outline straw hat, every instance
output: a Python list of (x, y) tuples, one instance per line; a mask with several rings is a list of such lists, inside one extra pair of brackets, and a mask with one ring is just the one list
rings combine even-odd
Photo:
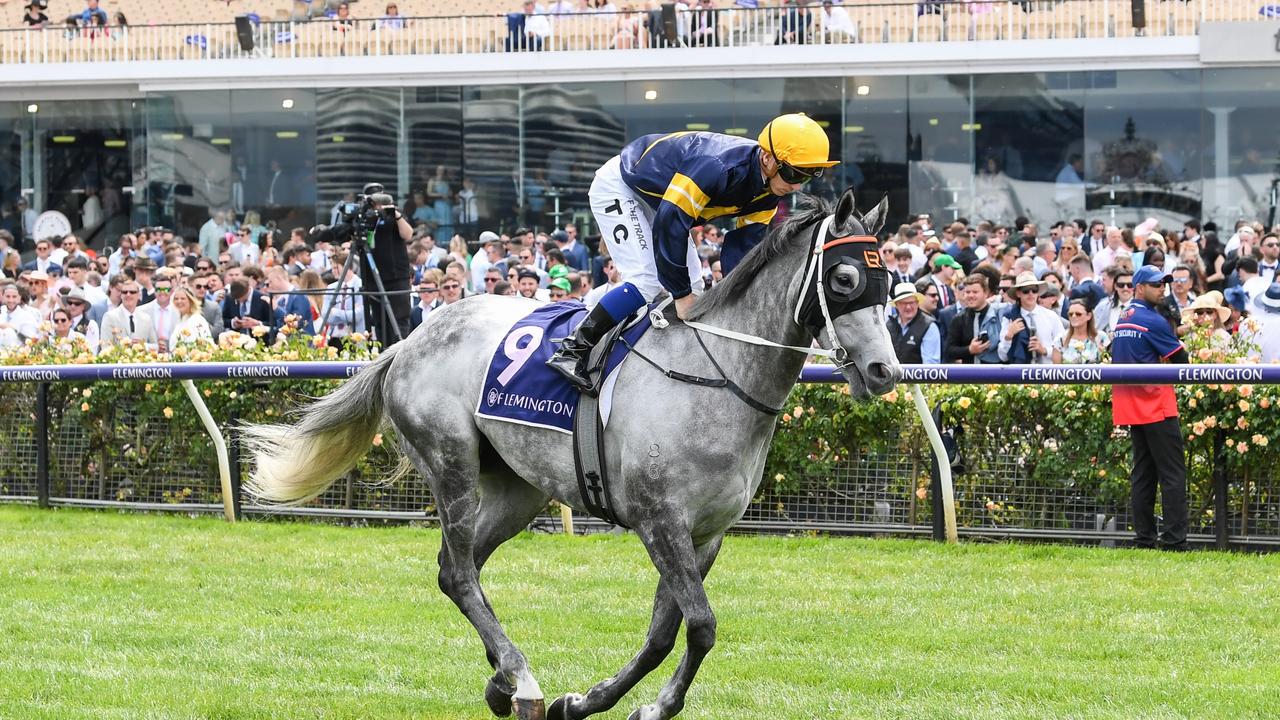
[(1012, 287), (1016, 289), (1027, 287), (1039, 287), (1045, 284), (1043, 281), (1038, 280), (1033, 272), (1024, 272), (1016, 276), (1015, 284)]
[(1230, 308), (1223, 305), (1221, 292), (1211, 291), (1198, 297), (1187, 307), (1181, 311), (1182, 323), (1189, 323), (1197, 310), (1208, 309), (1216, 311), (1221, 322), (1225, 323), (1230, 318)]
[(915, 284), (908, 282), (903, 282), (897, 284), (894, 288), (893, 294), (890, 300), (893, 303), (914, 299), (918, 302), (922, 300), (922, 296), (918, 293)]

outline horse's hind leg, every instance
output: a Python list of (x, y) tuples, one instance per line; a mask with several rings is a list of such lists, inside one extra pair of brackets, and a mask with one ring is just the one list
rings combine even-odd
[[(439, 560), (439, 584), (443, 592), (454, 602), (475, 628), (483, 643), (490, 663), (511, 692), (512, 706), (521, 720), (543, 720), (545, 713), (543, 695), (525, 657), (506, 635), (481, 588), (477, 558), (480, 523), (479, 437), (474, 434), (448, 438), (436, 426), (434, 435), (400, 431), (401, 437), (409, 439), (403, 449), (428, 480), (436, 500), (443, 536)], [(504, 709), (501, 704), (495, 706), (487, 691), (486, 698), (495, 712)], [(491, 536), (485, 545), (490, 553), (496, 544)], [(430, 441), (418, 443), (415, 437), (431, 437)]]
[[(476, 567), (481, 570), (496, 548), (528, 527), (529, 523), (547, 506), (548, 496), (522, 479), (496, 457), (492, 460), (485, 458), (486, 471), (480, 476), (481, 496), (473, 548)], [(491, 711), (500, 718), (509, 715), (512, 709), (512, 698), (517, 688), (509, 682), (501, 669), (497, 669), (485, 687), (485, 699)], [(489, 662), (497, 667), (492, 655)]]
[[(651, 622), (645, 642), (640, 651), (613, 677), (600, 682), (590, 689), (585, 696), (570, 695), (557, 699), (548, 710), (548, 720), (577, 720), (612, 709), (638, 682), (661, 664), (674, 648), (680, 624), (683, 618), (675, 593), (664, 575), (660, 580), (656, 591)], [(705, 578), (717, 556), (722, 540), (721, 536), (695, 549), (700, 578)]]

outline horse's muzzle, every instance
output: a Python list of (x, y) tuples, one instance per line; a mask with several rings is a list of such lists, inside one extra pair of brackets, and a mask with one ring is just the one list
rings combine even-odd
[(875, 395), (882, 395), (892, 390), (902, 378), (902, 369), (897, 363), (889, 363), (876, 361), (868, 364), (863, 373), (864, 380), (868, 391)]

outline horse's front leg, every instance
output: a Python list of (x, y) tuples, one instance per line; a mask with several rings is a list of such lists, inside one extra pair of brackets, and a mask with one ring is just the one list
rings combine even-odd
[[(683, 709), (687, 692), (703, 660), (714, 645), (716, 636), (716, 621), (703, 585), (704, 571), (700, 570), (699, 549), (694, 544), (686, 527), (658, 522), (637, 528), (638, 533), (682, 614), (686, 625), (686, 651), (672, 677), (663, 688), (654, 704), (643, 706), (633, 713), (628, 720), (669, 720)], [(709, 544), (713, 546), (707, 566), (708, 570), (722, 541), (721, 535)]]
[[(682, 615), (674, 593), (664, 576), (659, 582), (655, 595), (652, 619), (644, 645), (631, 661), (614, 676), (598, 683), (584, 695), (570, 695), (557, 699), (548, 710), (548, 720), (577, 720), (612, 709), (636, 684), (661, 664), (674, 648)], [(704, 578), (713, 564), (721, 545), (722, 536), (696, 548), (700, 578)]]

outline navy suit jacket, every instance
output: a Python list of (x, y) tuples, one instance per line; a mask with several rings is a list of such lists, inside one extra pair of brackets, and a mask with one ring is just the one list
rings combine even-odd
[[(20, 266), (22, 271), (35, 271), (38, 269), (37, 260), (32, 260)], [(46, 267), (46, 272), (57, 269), (55, 270), (61, 274), (62, 270), (60, 265), (56, 263), (51, 263)]]
[(561, 248), (564, 254), (568, 265), (579, 271), (590, 270), (590, 260), (588, 252), (585, 246), (580, 242), (575, 242), (573, 249)]
[[(254, 291), (251, 296), (249, 313), (242, 315), (240, 311), (240, 303), (229, 297), (224, 300), (222, 310), (225, 330), (237, 329), (232, 326), (232, 319), (244, 316), (253, 317), (271, 328), (273, 321), (273, 313), (270, 305), (260, 293)], [(251, 332), (249, 328), (238, 328), (241, 333), (247, 334)]]
[(302, 319), (299, 323), (299, 333), (307, 335), (314, 335), (314, 326), (312, 322), (312, 308), (310, 302), (302, 295), (289, 293), (283, 306), (277, 306), (274, 312), (272, 331), (277, 331), (284, 326), (285, 316), (290, 315), (297, 315)]

